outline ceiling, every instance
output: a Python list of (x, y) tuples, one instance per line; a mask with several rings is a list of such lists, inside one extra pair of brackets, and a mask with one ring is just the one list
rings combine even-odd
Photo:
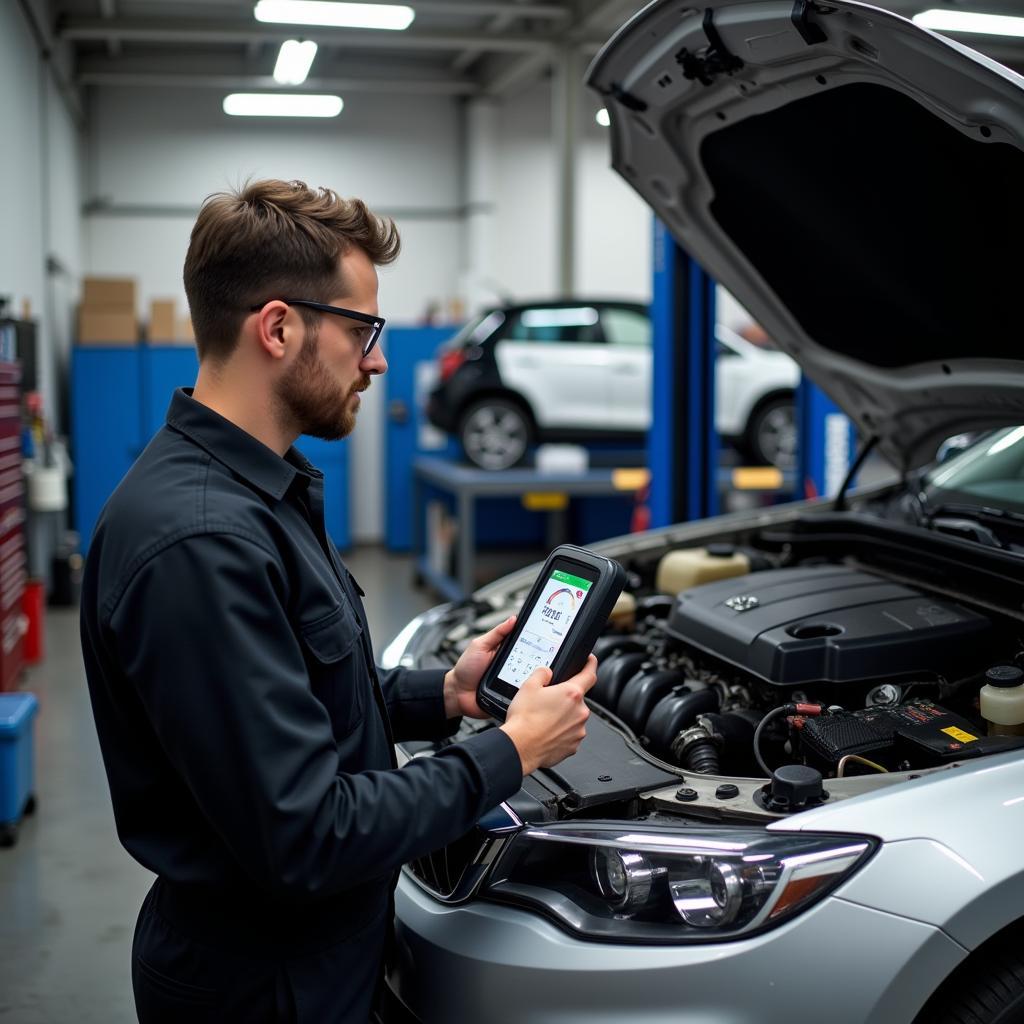
[[(262, 24), (253, 17), (253, 0), (40, 0), (48, 17), (47, 35), (71, 48), (71, 86), (143, 86), (242, 90), (279, 89), (271, 76), (280, 42), (289, 38), (314, 38), (320, 47), (303, 91), (369, 91), (393, 93), (508, 96), (529, 87), (568, 52), (588, 60), (623, 21), (643, 5), (643, 0), (406, 0), (417, 12), (411, 28), (400, 32)], [(1021, 15), (1021, 0), (877, 0), (879, 5), (908, 16), (933, 6)], [(1024, 39), (960, 35), (961, 41), (1024, 73)]]
[(80, 85), (184, 87), (279, 88), (271, 76), (280, 43), (289, 38), (313, 38), (318, 44), (317, 57), (302, 91), (372, 91), (398, 93), (503, 96), (520, 90), (544, 75), (561, 52), (570, 51), (589, 58), (643, 2), (638, 0), (406, 0), (417, 12), (412, 26), (404, 31), (363, 30), (259, 23), (254, 17), (252, 0), (50, 0), (52, 35), (73, 47), (75, 81)]

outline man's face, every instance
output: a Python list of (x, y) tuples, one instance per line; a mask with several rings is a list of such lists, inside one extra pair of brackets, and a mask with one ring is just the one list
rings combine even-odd
[[(365, 358), (361, 352), (366, 327), (363, 323), (330, 313), (321, 313), (317, 327), (307, 327), (300, 352), (277, 384), (277, 398), (303, 434), (327, 440), (338, 440), (353, 432), (361, 393), (369, 387), (371, 376), (385, 372), (387, 367), (379, 342)], [(341, 257), (339, 263), (343, 292), (328, 298), (325, 302), (373, 315), (378, 315), (376, 268), (362, 250), (354, 248)]]

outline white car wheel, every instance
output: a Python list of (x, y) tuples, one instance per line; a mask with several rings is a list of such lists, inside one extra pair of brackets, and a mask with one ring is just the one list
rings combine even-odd
[(468, 459), (477, 466), (490, 470), (501, 470), (509, 468), (521, 462), (525, 456), (532, 436), (532, 427), (527, 414), (519, 405), (505, 399), (493, 398), (482, 400), (470, 406), (461, 419), (459, 434), (463, 449)]
[(762, 465), (773, 465), (785, 470), (795, 468), (798, 442), (794, 398), (781, 396), (765, 403), (756, 409), (749, 422), (746, 437), (748, 454), (755, 463)]

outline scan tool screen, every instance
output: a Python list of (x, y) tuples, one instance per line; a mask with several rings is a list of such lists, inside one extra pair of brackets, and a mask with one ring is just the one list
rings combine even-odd
[(532, 608), (516, 642), (511, 649), (498, 675), (499, 679), (518, 688), (536, 668), (550, 666), (565, 639), (574, 620), (588, 595), (592, 581), (556, 569), (546, 582), (539, 598)]

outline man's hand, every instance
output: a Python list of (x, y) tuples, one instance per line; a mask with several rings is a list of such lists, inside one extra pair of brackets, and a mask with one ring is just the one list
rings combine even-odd
[(488, 714), (479, 708), (476, 698), (476, 692), (480, 680), (492, 661), (500, 645), (515, 626), (516, 616), (511, 616), (503, 622), (488, 632), (474, 639), (460, 657), (454, 667), (446, 674), (444, 682), (444, 696), (446, 717), (468, 716), (474, 718), (488, 718)]
[(520, 757), (524, 777), (540, 767), (553, 766), (576, 752), (585, 735), (585, 722), (590, 714), (583, 697), (596, 681), (597, 659), (591, 654), (581, 672), (559, 684), (550, 686), (551, 672), (549, 668), (538, 668), (525, 681), (509, 707), (505, 723), (500, 727), (512, 738)]

